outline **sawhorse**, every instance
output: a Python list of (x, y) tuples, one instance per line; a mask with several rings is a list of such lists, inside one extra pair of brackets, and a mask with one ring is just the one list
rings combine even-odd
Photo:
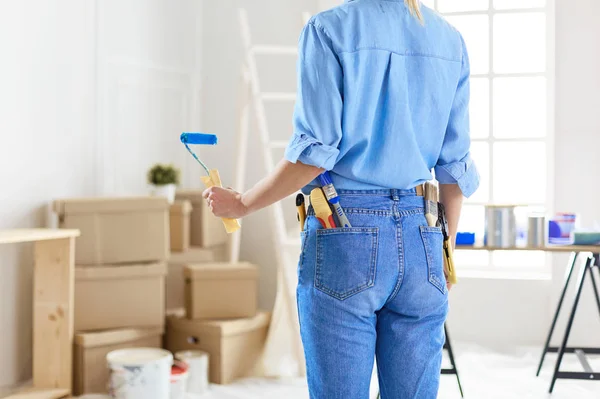
[(453, 351), (450, 339), (448, 333), (446, 325), (444, 327), (445, 334), (446, 340), (445, 338), (445, 343), (443, 349), (447, 351), (451, 365), (451, 367), (446, 369), (442, 369), (441, 372), (442, 375), (455, 375), (456, 377), (461, 396), (464, 397), (461, 383), (456, 365)]
[[(558, 357), (556, 363), (549, 391), (552, 394), (557, 379), (600, 380), (600, 373), (593, 371), (586, 357), (587, 354), (600, 354), (600, 348), (567, 347), (568, 341), (574, 319), (578, 306), (586, 276), (589, 274), (592, 282), (595, 298), (600, 313), (600, 297), (594, 271), (600, 264), (600, 254), (596, 253), (586, 255), (585, 264), (580, 270), (577, 282), (577, 290), (573, 305), (568, 321), (565, 333), (560, 347), (551, 347), (550, 343), (559, 315), (577, 260), (581, 254), (578, 251), (571, 254), (570, 264), (566, 272), (565, 282), (544, 348), (539, 365), (536, 376), (539, 376), (545, 357), (548, 352), (553, 353), (558, 353)], [(583, 372), (568, 372), (560, 371), (561, 362), (565, 353), (572, 353), (576, 354), (584, 370)]]

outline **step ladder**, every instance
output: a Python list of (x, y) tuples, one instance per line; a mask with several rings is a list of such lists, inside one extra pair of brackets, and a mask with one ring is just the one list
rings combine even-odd
[[(300, 241), (298, 224), (292, 229), (286, 227), (284, 212), (293, 211), (289, 209), (284, 210), (282, 201), (270, 206), (272, 232), (277, 264), (277, 280), (278, 286), (273, 317), (264, 357), (270, 361), (263, 361), (263, 373), (267, 376), (286, 377), (305, 376), (305, 366), (296, 311), (295, 295), (289, 292), (290, 288), (296, 286), (297, 278), (295, 265), (290, 265), (290, 261), (296, 254), (296, 263), (300, 252)], [(296, 100), (296, 92), (262, 92), (256, 57), (267, 56), (298, 57), (298, 49), (294, 46), (258, 45), (253, 43), (247, 11), (242, 8), (238, 13), (242, 42), (245, 55), (241, 73), (241, 79), (239, 99), (237, 163), (235, 177), (235, 188), (240, 191), (245, 190), (245, 172), (247, 166), (248, 141), (251, 123), (254, 123), (260, 140), (265, 169), (268, 174), (273, 172), (279, 159), (274, 158), (273, 151), (286, 148), (288, 141), (272, 140), (268, 125), (266, 103), (290, 103)], [(239, 232), (231, 237), (231, 258), (234, 263), (239, 260), (241, 237)], [(310, 17), (309, 13), (303, 13), (303, 19), (306, 24)], [(279, 365), (273, 366), (278, 361)], [(251, 119), (252, 110), (254, 114)]]

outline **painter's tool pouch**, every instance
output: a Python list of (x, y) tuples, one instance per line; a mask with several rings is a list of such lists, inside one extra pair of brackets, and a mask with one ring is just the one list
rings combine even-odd
[[(202, 176), (201, 178), (206, 187), (209, 188), (214, 186), (218, 187), (222, 187), (222, 185), (219, 173), (216, 169), (209, 170), (209, 176)], [(227, 233), (231, 233), (235, 232), (240, 229), (240, 223), (235, 219), (222, 218), (223, 223), (227, 232)]]
[(437, 288), (443, 294), (447, 293), (446, 280), (444, 273), (443, 246), (444, 236), (440, 227), (421, 226), (420, 229), (426, 255), (428, 268), (428, 281)]
[(353, 228), (319, 229), (316, 233), (316, 261), (315, 288), (339, 300), (344, 300), (373, 286), (375, 281), (378, 246), (379, 228), (357, 227)]

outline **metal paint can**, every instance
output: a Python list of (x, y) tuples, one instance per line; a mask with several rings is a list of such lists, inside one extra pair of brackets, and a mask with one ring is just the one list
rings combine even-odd
[(530, 216), (528, 220), (528, 238), (527, 242), (529, 247), (534, 248), (541, 248), (545, 247), (546, 243), (546, 220), (545, 216), (537, 215), (533, 216)]
[(515, 206), (509, 205), (505, 206), (492, 205), (486, 206), (485, 233), (484, 242), (486, 246), (497, 248), (510, 248), (516, 246), (517, 234), (515, 211)]
[(109, 388), (110, 396), (114, 399), (169, 399), (171, 370), (173, 362), (173, 354), (165, 350), (154, 348), (133, 348), (113, 351), (107, 354), (106, 358), (110, 372)]

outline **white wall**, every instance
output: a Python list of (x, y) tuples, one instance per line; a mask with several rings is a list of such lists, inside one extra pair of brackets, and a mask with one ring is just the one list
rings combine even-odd
[[(555, 205), (557, 210), (579, 212), (589, 228), (593, 226), (593, 221), (600, 222), (600, 210), (598, 198), (600, 190), (596, 180), (600, 165), (598, 150), (600, 146), (600, 79), (600, 26), (597, 22), (600, 11), (600, 2), (593, 0), (579, 0), (575, 8), (572, 1), (564, 0), (557, 0), (556, 21), (556, 151)], [(572, 335), (573, 341), (581, 345), (600, 346), (600, 315), (591, 291), (589, 277), (581, 301), (581, 308), (576, 318)], [(557, 259), (553, 270), (556, 276), (552, 289), (552, 304), (556, 302), (562, 283), (566, 259)], [(572, 302), (572, 294), (564, 313), (565, 319)], [(564, 332), (564, 328), (561, 324), (560, 333)]]
[(326, 10), (330, 8), (334, 7), (344, 2), (342, 1), (344, 0), (318, 0), (318, 4), (319, 10)]
[(202, 27), (200, 9), (201, 3), (197, 0), (180, 0), (174, 3), (167, 0), (105, 0), (97, 2), (98, 138), (97, 154), (99, 177), (99, 192), (103, 194), (130, 194), (147, 192), (145, 177), (148, 169), (155, 162), (173, 163), (183, 169), (184, 175), (192, 181), (186, 166), (192, 165), (192, 159), (178, 140), (182, 131), (194, 131), (200, 129), (200, 55)]
[[(45, 224), (45, 204), (53, 197), (90, 195), (94, 193), (95, 96), (94, 61), (93, 3), (77, 0), (0, 2), (0, 44), (1, 52), (0, 95), (0, 158), (2, 162), (0, 200), (0, 228), (21, 227), (39, 227)], [(31, 372), (32, 262), (30, 245), (0, 247), (0, 379), (0, 387), (29, 377)]]
[[(56, 198), (110, 194), (146, 193), (145, 170), (156, 161), (175, 162), (184, 168), (187, 157), (177, 139), (183, 129), (199, 130), (200, 4), (198, 0), (172, 2), (168, 0), (55, 0), (0, 1), (0, 158), (2, 162), (0, 200), (0, 228), (43, 227), (46, 223), (46, 204)], [(0, 246), (0, 387), (28, 379), (31, 374), (32, 263), (31, 246)]]

